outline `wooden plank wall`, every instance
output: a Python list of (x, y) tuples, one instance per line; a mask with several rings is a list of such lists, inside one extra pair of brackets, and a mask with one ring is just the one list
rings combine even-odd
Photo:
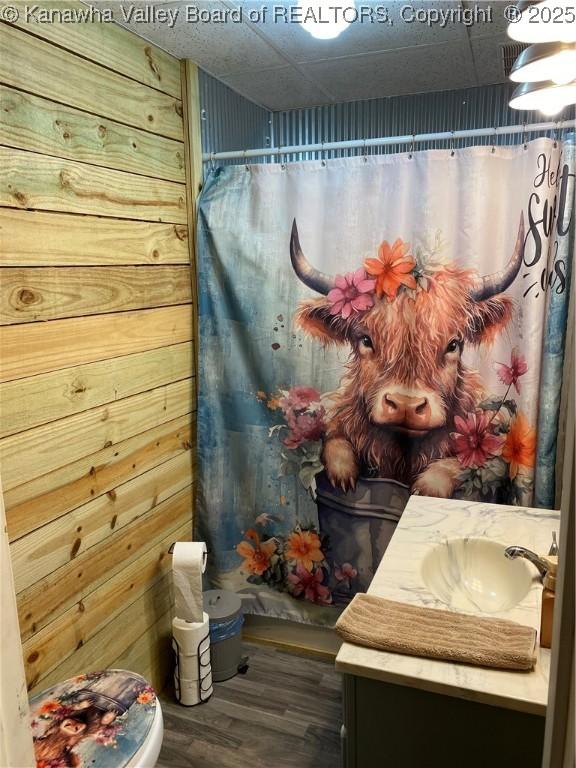
[(162, 687), (168, 673), (171, 606), (168, 547), (172, 541), (190, 539), (193, 496), (192, 444), (195, 419), (194, 308), (188, 235), (191, 218), (187, 194), (180, 62), (113, 24), (27, 23), (23, 13), (14, 25), (0, 23), (0, 288), (0, 461), (28, 687), (34, 691), (81, 672), (114, 665), (134, 669)]

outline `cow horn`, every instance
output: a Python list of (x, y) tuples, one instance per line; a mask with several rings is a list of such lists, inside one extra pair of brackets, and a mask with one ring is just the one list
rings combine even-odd
[(516, 277), (519, 271), (523, 261), (524, 251), (524, 238), (525, 238), (523, 213), (521, 213), (518, 233), (513, 255), (504, 269), (498, 272), (479, 278), (472, 287), (470, 294), (472, 299), (476, 301), (481, 301), (487, 299), (503, 292), (510, 286)]
[(292, 265), (295, 272), (302, 282), (310, 288), (323, 295), (327, 295), (334, 286), (334, 280), (328, 275), (312, 267), (301, 250), (296, 222), (295, 218), (292, 227), (290, 245), (290, 256)]

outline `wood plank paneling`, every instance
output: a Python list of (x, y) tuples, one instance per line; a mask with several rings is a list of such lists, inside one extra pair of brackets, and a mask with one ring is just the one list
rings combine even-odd
[(59, 517), (92, 499), (112, 490), (117, 486), (162, 463), (190, 449), (195, 440), (190, 415), (173, 420), (83, 458), (52, 472), (5, 492), (7, 522), (10, 539), (14, 540)]
[(181, 305), (176, 307), (153, 309), (99, 316), (52, 321), (46, 324), (33, 323), (20, 326), (4, 326), (0, 328), (0, 381), (8, 381), (77, 365), (183, 342), (190, 341), (192, 336), (192, 305)]
[(63, 12), (96, 13), (78, 0), (49, 2), (55, 18), (41, 19), (47, 4), (26, 7), (20, 2), (18, 27), (0, 22), (0, 228), (3, 256), (0, 271), (0, 396), (2, 411), (0, 443), (8, 528), (16, 571), (21, 629), (25, 645), (29, 684), (38, 687), (123, 657), (133, 659), (141, 673), (161, 685), (167, 673), (171, 609), (168, 546), (174, 539), (190, 539), (193, 497), (195, 422), (194, 283), (191, 279), (188, 200), (186, 159), (180, 63), (116, 25), (58, 19)]
[[(111, 668), (128, 669), (142, 675), (151, 682), (156, 691), (163, 691), (174, 668), (172, 645), (172, 626), (173, 610), (171, 609), (159, 619), (122, 651), (120, 655), (107, 665)], [(191, 523), (177, 534), (177, 539), (186, 541), (191, 539)]]
[[(115, 24), (108, 22), (88, 7), (78, 2), (62, 1), (49, 2), (45, 0), (37, 5), (31, 4), (24, 6), (16, 24), (22, 29), (145, 84), (167, 93), (180, 99), (179, 61), (167, 53)], [(76, 13), (84, 14), (87, 21), (74, 23), (66, 22), (58, 24), (58, 17), (50, 23), (43, 16), (44, 9), (49, 12), (54, 8), (59, 14), (70, 8)], [(130, 4), (125, 4), (128, 13), (130, 8)]]
[(17, 593), (28, 587), (108, 537), (111, 531), (118, 531), (160, 503), (191, 484), (192, 466), (190, 452), (186, 452), (113, 489), (13, 543), (11, 553)]
[(183, 304), (191, 301), (190, 269), (186, 266), (136, 266), (130, 267), (79, 267), (73, 270), (66, 268), (0, 268), (0, 325), (23, 323), (92, 315), (104, 313)]
[(65, 106), (24, 92), (0, 86), (0, 106), (2, 117), (0, 124), (0, 144), (20, 149), (37, 152), (115, 169), (178, 182), (185, 182), (183, 143), (150, 134), (144, 131)]
[(0, 50), (4, 51), (0, 59), (0, 82), (43, 97), (177, 140), (182, 140), (182, 105), (180, 100), (134, 81), (5, 24), (0, 24)]
[[(169, 574), (151, 586), (138, 600), (126, 607), (120, 618), (107, 624), (101, 631), (77, 649), (75, 653), (49, 673), (31, 682), (31, 696), (48, 687), (78, 674), (110, 668), (113, 662), (123, 650), (150, 629), (154, 629), (158, 622), (162, 621), (164, 626), (169, 625), (173, 603), (170, 591), (170, 578)], [(162, 648), (165, 653), (166, 643), (162, 643)], [(144, 676), (148, 678), (149, 672), (145, 671)], [(160, 653), (160, 648), (156, 647), (156, 653)]]
[[(203, 173), (201, 139), (200, 102), (198, 67), (191, 60), (182, 60), (181, 65), (182, 91), (184, 111), (185, 155), (188, 226), (190, 235), (188, 242), (191, 268), (195, 275), (197, 271), (196, 237), (197, 217), (197, 199), (202, 186)], [(195, 362), (196, 368), (198, 363), (199, 340), (198, 333), (198, 317), (194, 315), (193, 337), (196, 357)], [(197, 283), (193, 280), (192, 295), (193, 303), (198, 307)]]
[(0, 458), (4, 488), (9, 489), (51, 471), (127, 438), (192, 411), (193, 405), (190, 379), (178, 382), (136, 395), (4, 438), (0, 442)]
[(189, 521), (192, 500), (191, 489), (188, 488), (159, 504), (152, 510), (118, 532), (112, 532), (108, 538), (17, 595), (20, 627), (24, 641), (55, 619), (59, 615), (125, 568), (134, 559), (158, 542), (163, 541), (170, 532)]
[(29, 686), (41, 676), (45, 675), (72, 655), (79, 645), (83, 646), (108, 623), (121, 616), (128, 606), (137, 600), (156, 582), (167, 575), (171, 566), (171, 559), (168, 554), (169, 545), (178, 538), (178, 534), (189, 535), (189, 525), (185, 525), (171, 532), (158, 546), (151, 548), (110, 579), (29, 639), (23, 646), (24, 657), (27, 661), (26, 675)]
[(0, 384), (0, 438), (92, 408), (180, 380), (191, 377), (193, 369), (193, 351), (190, 343), (184, 343), (65, 369), (41, 375)]
[(45, 155), (7, 148), (0, 148), (0, 205), (8, 207), (64, 212), (184, 224), (186, 220), (185, 187), (180, 184), (74, 162)]
[(0, 209), (0, 239), (2, 250), (2, 265), (7, 266), (69, 266), (151, 264), (189, 264), (187, 227), (179, 224), (163, 224), (135, 221), (10, 209)]

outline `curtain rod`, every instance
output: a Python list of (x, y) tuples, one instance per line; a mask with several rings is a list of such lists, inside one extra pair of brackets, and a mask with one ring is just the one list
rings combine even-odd
[(227, 151), (208, 153), (203, 153), (203, 160), (208, 161), (276, 156), (348, 149), (365, 149), (396, 144), (414, 144), (428, 141), (447, 140), (453, 141), (463, 138), (485, 137), (490, 136), (494, 138), (505, 135), (548, 131), (554, 129), (558, 131), (575, 126), (575, 122), (570, 120), (547, 122), (509, 126), (495, 127), (398, 136), (316, 143), (314, 144)]

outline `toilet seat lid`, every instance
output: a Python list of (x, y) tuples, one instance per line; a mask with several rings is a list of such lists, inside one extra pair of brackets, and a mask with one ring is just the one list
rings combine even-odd
[(144, 677), (125, 670), (106, 670), (77, 676), (54, 686), (33, 697), (30, 704), (37, 768), (124, 768), (146, 741), (156, 714), (156, 694)]

